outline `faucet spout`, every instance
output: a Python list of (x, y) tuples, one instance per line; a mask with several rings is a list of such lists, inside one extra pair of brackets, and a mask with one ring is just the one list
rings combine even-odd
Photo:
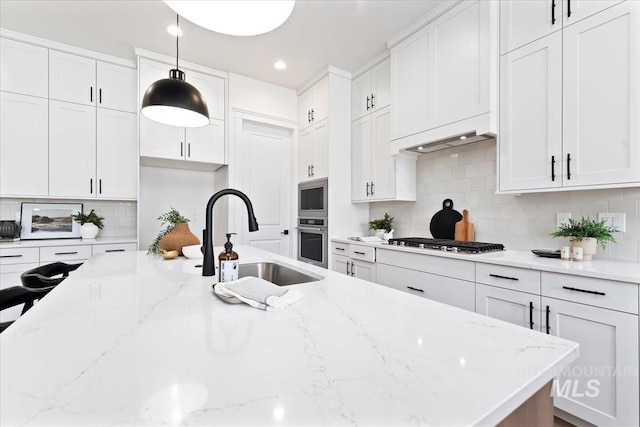
[(206, 227), (203, 231), (203, 256), (204, 254), (202, 276), (213, 276), (215, 273), (215, 261), (213, 251), (213, 208), (217, 200), (221, 197), (227, 195), (234, 195), (240, 198), (245, 203), (248, 214), (248, 226), (250, 232), (258, 231), (258, 224), (254, 214), (253, 207), (251, 202), (247, 195), (240, 191), (233, 189), (223, 189), (214, 194), (208, 201), (206, 209)]

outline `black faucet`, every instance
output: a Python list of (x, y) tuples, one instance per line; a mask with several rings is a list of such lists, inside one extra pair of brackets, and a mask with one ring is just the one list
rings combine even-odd
[(246, 195), (240, 191), (233, 189), (223, 189), (214, 194), (208, 201), (206, 209), (206, 227), (203, 231), (203, 252), (204, 256), (202, 274), (204, 276), (211, 276), (215, 275), (215, 261), (213, 251), (213, 208), (216, 201), (221, 197), (225, 195), (233, 195), (237, 196), (243, 200), (247, 208), (248, 214), (248, 224), (250, 232), (258, 231), (258, 224), (254, 214), (252, 203)]

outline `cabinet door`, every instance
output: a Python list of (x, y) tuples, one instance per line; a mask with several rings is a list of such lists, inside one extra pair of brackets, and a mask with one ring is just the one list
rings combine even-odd
[(563, 25), (567, 26), (580, 20), (589, 17), (624, 0), (562, 0), (563, 6)]
[(640, 1), (626, 1), (565, 28), (563, 33), (563, 131), (564, 161), (569, 163), (563, 177), (565, 186), (574, 186), (624, 183), (640, 181), (640, 89), (640, 6)]
[(352, 201), (368, 201), (370, 196), (371, 174), (371, 115), (367, 115), (352, 123), (352, 153), (351, 157), (352, 163)]
[(48, 181), (49, 177), (48, 162), (49, 153), (48, 144), (48, 103), (47, 99), (4, 92), (0, 92), (0, 193), (5, 196), (40, 196), (48, 194)]
[(352, 80), (351, 99), (351, 119), (356, 120), (369, 113), (371, 108), (371, 72), (369, 71)]
[(502, 0), (500, 3), (500, 53), (504, 54), (526, 44), (539, 39), (555, 31), (562, 29), (562, 2), (559, 0)]
[(357, 260), (351, 260), (351, 266), (352, 276), (365, 280), (372, 282), (376, 282), (376, 267), (375, 263), (366, 262)]
[(138, 94), (138, 102), (141, 103), (145, 93), (149, 86), (157, 80), (169, 78), (169, 71), (172, 67), (172, 65), (159, 62), (143, 58), (140, 58), (138, 72), (139, 77)]
[(390, 154), (390, 106), (371, 114), (371, 175), (372, 179), (371, 198), (373, 200), (391, 199), (395, 197), (396, 175), (396, 164), (395, 157)]
[(203, 127), (186, 129), (186, 144), (185, 159), (187, 160), (210, 163), (224, 164), (224, 158), (225, 154), (224, 147), (224, 122), (220, 120), (210, 120), (210, 125)]
[(331, 262), (331, 270), (338, 272), (343, 274), (350, 275), (350, 262), (349, 257), (345, 256), (332, 254), (331, 257), (332, 261)]
[(80, 197), (95, 196), (97, 192), (96, 171), (96, 108), (90, 106), (49, 100), (49, 107), (50, 116), (49, 129), (49, 194), (53, 196)]
[(314, 154), (313, 139), (313, 128), (308, 128), (300, 132), (298, 148), (298, 172), (300, 182), (311, 180), (311, 166)]
[(101, 62), (97, 62), (97, 84), (98, 92), (97, 105), (104, 108), (137, 113), (138, 109), (136, 92), (137, 82), (137, 74), (135, 69), (108, 63)]
[(49, 99), (70, 102), (86, 105), (96, 105), (97, 94), (96, 91), (96, 61), (88, 58), (56, 51), (50, 49), (49, 54)]
[(0, 38), (0, 59), (0, 90), (10, 92), (46, 98), (48, 97), (48, 49), (12, 40)]
[(187, 70), (186, 73), (186, 81), (198, 89), (203, 96), (207, 105), (209, 112), (209, 118), (223, 120), (225, 119), (224, 113), (225, 91), (224, 79), (217, 77), (193, 71)]
[(380, 109), (389, 105), (391, 100), (390, 87), (390, 83), (391, 79), (390, 74), (390, 59), (388, 58), (371, 69), (371, 92), (372, 96), (371, 105), (372, 109)]
[(484, 285), (480, 284), (476, 284), (476, 313), (481, 314), (534, 330), (540, 330), (541, 326), (540, 319), (540, 296), (511, 290)]
[(551, 334), (579, 343), (580, 347), (580, 357), (556, 381), (554, 405), (559, 408), (596, 425), (638, 425), (639, 421), (638, 404), (639, 398), (638, 316), (606, 309), (543, 297), (542, 305), (545, 309), (549, 306), (549, 325)]
[(313, 125), (313, 159), (311, 171), (312, 179), (328, 178), (328, 136), (327, 119), (321, 122)]
[(563, 164), (562, 157), (562, 32), (557, 32), (551, 35), (508, 53), (500, 58), (501, 85), (500, 97), (499, 177), (501, 190), (518, 190), (561, 187)]
[(185, 150), (185, 132), (184, 128), (170, 126), (155, 122), (141, 115), (139, 116), (140, 136), (140, 156), (170, 159), (183, 159)]
[(313, 100), (313, 93), (312, 89), (308, 89), (298, 97), (298, 113), (299, 117), (298, 122), (301, 130), (305, 129), (311, 125), (311, 112)]
[(328, 76), (322, 79), (313, 86), (312, 91), (312, 113), (311, 115), (312, 123), (317, 123), (328, 117), (329, 103), (329, 79)]
[(430, 71), (427, 75), (429, 82), (429, 100), (434, 103), (433, 111), (424, 129), (428, 129), (489, 112), (489, 97), (491, 49), (490, 34), (490, 13), (491, 2), (481, 0), (473, 2), (464, 2), (451, 11), (443, 15), (430, 24), (430, 31), (432, 35), (430, 47), (432, 57)]
[(97, 193), (98, 197), (115, 198), (130, 198), (135, 199), (137, 195), (138, 169), (138, 152), (136, 143), (137, 127), (137, 114), (113, 110), (97, 108), (97, 172), (98, 186)]
[(393, 48), (391, 52), (391, 103), (394, 107), (392, 113), (391, 138), (396, 139), (420, 132), (425, 129), (424, 124), (428, 122), (432, 114), (430, 110), (428, 84), (427, 79), (431, 65), (429, 59), (429, 48), (431, 36), (429, 27), (425, 27)]

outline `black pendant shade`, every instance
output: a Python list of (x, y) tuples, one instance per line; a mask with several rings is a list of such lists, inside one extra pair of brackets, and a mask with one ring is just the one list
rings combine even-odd
[(156, 81), (149, 86), (142, 99), (141, 112), (147, 118), (167, 125), (181, 127), (202, 127), (209, 124), (209, 114), (207, 104), (200, 92), (193, 86), (185, 81), (185, 73), (178, 69), (178, 36), (176, 36), (176, 68), (169, 71), (169, 78)]

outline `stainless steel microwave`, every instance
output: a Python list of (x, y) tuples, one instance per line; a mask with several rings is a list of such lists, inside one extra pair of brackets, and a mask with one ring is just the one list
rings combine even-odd
[(321, 179), (312, 181), (304, 182), (299, 184), (298, 195), (298, 218), (328, 218), (328, 179)]

